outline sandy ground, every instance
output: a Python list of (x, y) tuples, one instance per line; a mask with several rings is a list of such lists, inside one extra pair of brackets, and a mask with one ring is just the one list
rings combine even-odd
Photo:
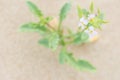
[[(120, 0), (96, 0), (94, 1), (97, 7), (100, 7), (106, 15), (106, 19), (109, 20), (110, 23), (104, 26), (102, 33), (101, 31), (101, 36), (100, 40), (95, 43), (86, 45), (84, 45), (81, 47), (78, 46), (74, 47), (72, 46), (70, 47), (75, 54), (78, 58), (84, 58), (88, 60), (95, 65), (97, 69), (97, 73), (79, 72), (77, 71), (67, 65), (60, 65), (58, 62), (58, 50), (56, 53), (51, 52), (51, 50), (45, 48), (37, 44), (37, 42), (39, 39), (39, 35), (36, 33), (24, 33), (18, 32), (20, 25), (26, 22), (33, 21), (37, 21), (37, 17), (36, 19), (30, 12), (27, 7), (25, 3), (25, 0), (0, 0), (0, 80), (120, 80), (120, 55), (119, 57), (120, 51), (120, 25), (119, 27), (120, 21)], [(33, 1), (44, 11), (45, 15), (52, 15), (56, 17), (57, 17), (60, 7), (68, 0), (31, 0)], [(76, 14), (76, 6), (79, 2), (80, 6), (87, 7), (91, 0), (75, 0), (73, 3), (73, 7), (68, 19), (66, 20), (64, 25), (70, 26), (71, 28), (75, 29), (78, 20)]]

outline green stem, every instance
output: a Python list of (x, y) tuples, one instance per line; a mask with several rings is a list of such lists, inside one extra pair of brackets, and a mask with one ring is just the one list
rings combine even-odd
[(61, 24), (62, 22), (60, 20), (58, 27), (58, 32), (62, 31), (61, 30)]

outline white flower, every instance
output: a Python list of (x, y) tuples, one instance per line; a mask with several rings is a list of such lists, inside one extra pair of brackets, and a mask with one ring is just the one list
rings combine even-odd
[(93, 42), (94, 41), (98, 39), (98, 32), (96, 31), (95, 30), (93, 26), (91, 26), (86, 30), (85, 31), (89, 36), (89, 41)]
[(94, 18), (95, 18), (96, 15), (95, 14), (92, 14), (88, 15), (88, 20), (90, 20)]
[(88, 24), (88, 20), (83, 17), (82, 18), (81, 17), (78, 25), (81, 29), (82, 30), (84, 30), (87, 24)]
[(90, 26), (86, 31), (85, 29), (86, 34), (87, 32), (88, 34), (93, 32), (94, 31), (95, 31), (93, 26)]
[(98, 36), (98, 32), (96, 31), (94, 31), (90, 33), (89, 36), (89, 40), (91, 40)]
[(88, 23), (88, 20), (83, 17), (80, 19), (80, 22), (84, 24), (85, 25), (89, 24)]
[(92, 26), (90, 26), (89, 29), (90, 31), (94, 31), (94, 27)]
[(82, 31), (83, 29), (84, 31), (85, 27), (82, 23), (79, 23), (78, 25)]

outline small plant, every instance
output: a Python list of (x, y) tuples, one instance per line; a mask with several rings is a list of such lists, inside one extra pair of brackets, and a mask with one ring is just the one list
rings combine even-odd
[(69, 12), (71, 8), (71, 2), (65, 3), (63, 7), (61, 9), (59, 14), (59, 18), (58, 23), (53, 17), (49, 16), (45, 16), (42, 12), (43, 11), (39, 10), (37, 6), (31, 2), (29, 1), (27, 1), (28, 6), (33, 14), (38, 17), (39, 21), (37, 22), (30, 22), (21, 26), (20, 30), (22, 31), (37, 32), (41, 34), (42, 38), (43, 39), (39, 40), (39, 44), (43, 45), (48, 48), (50, 48), (54, 51), (60, 46), (61, 49), (59, 55), (59, 62), (62, 64), (66, 63), (73, 67), (74, 68), (78, 70), (85, 71), (92, 71), (92, 72), (96, 71), (96, 68), (87, 61), (82, 59), (76, 59), (73, 55), (73, 53), (68, 51), (67, 48), (70, 44), (77, 45), (82, 45), (80, 44), (85, 43), (92, 42), (98, 39), (98, 31), (97, 33), (96, 29), (101, 29), (101, 25), (107, 22), (105, 21), (104, 20), (104, 15), (100, 12), (99, 8), (98, 10), (95, 14), (94, 12), (94, 8), (93, 1), (91, 4), (89, 8), (89, 10), (83, 9), (79, 6), (77, 6), (79, 20), (78, 25), (78, 30), (75, 32), (74, 32), (70, 29), (67, 30), (67, 33), (65, 33), (65, 30), (63, 26), (62, 28), (62, 24)]

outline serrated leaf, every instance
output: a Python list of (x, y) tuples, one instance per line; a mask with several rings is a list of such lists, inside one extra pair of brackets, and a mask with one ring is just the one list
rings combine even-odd
[(92, 71), (92, 72), (96, 71), (96, 68), (91, 64), (87, 61), (85, 60), (78, 60), (78, 62), (77, 62), (79, 66), (79, 69), (85, 71)]
[(83, 14), (82, 12), (82, 8), (81, 10), (80, 6), (77, 6), (77, 9), (79, 18), (81, 18)]
[(26, 31), (30, 32), (39, 31), (38, 25), (34, 23), (30, 23), (32, 22), (24, 24), (23, 24), (20, 29), (20, 31), (24, 31), (22, 32)]
[(90, 12), (93, 12), (94, 10), (94, 6), (93, 2), (91, 2), (90, 7)]
[(39, 42), (38, 43), (48, 48), (49, 48), (49, 40), (46, 38), (39, 40)]
[(37, 16), (41, 18), (43, 15), (41, 10), (39, 10), (37, 6), (33, 3), (29, 1), (27, 1), (28, 6), (32, 13), (33, 13)]
[(64, 5), (61, 9), (61, 11), (59, 15), (60, 17), (60, 23), (65, 19), (67, 15), (71, 8), (71, 3), (68, 3), (64, 4)]
[(95, 72), (96, 71), (95, 67), (91, 65), (88, 61), (84, 60), (77, 60), (73, 57), (72, 53), (69, 52), (65, 49), (67, 48), (63, 48), (60, 53), (59, 58), (60, 63), (62, 64), (66, 62), (68, 64), (74, 68), (81, 71), (86, 71)]
[(38, 25), (40, 24), (30, 22), (30, 23), (25, 24), (20, 27), (20, 31), (25, 32), (37, 32), (44, 33), (48, 31), (48, 29), (44, 26)]
[(88, 62), (89, 61), (83, 60), (76, 60), (73, 56), (72, 54), (67, 52), (67, 53), (63, 55), (65, 55), (64, 59), (65, 58), (67, 63), (76, 69), (82, 71), (86, 71), (95, 72), (96, 70), (94, 66), (91, 66), (93, 65)]
[(54, 50), (56, 50), (57, 46), (58, 48), (59, 40), (59, 35), (55, 32), (51, 34), (49, 38), (49, 47), (53, 49)]
[(68, 56), (67, 61), (69, 64), (70, 65), (76, 69), (82, 71), (86, 71), (95, 72), (96, 70), (94, 66), (91, 66), (93, 65), (88, 62), (89, 61), (83, 60), (77, 60), (79, 61), (75, 60), (75, 58), (71, 55), (66, 55)]

